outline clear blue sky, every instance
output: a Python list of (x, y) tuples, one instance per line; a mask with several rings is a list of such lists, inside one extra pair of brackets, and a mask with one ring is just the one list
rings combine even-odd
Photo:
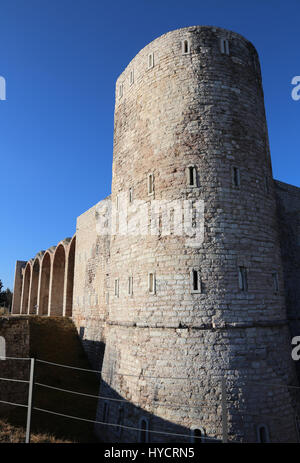
[(76, 217), (110, 193), (113, 138), (114, 87), (117, 76), (142, 47), (167, 31), (192, 25), (213, 25), (230, 29), (242, 34), (256, 46), (261, 61), (272, 158), (275, 178), (300, 187), (299, 132), (300, 101), (293, 101), (291, 97), (291, 78), (300, 74), (300, 60), (299, 33), (300, 1), (254, 0), (245, 1), (237, 0), (133, 0), (122, 1), (80, 0), (0, 0), (0, 75), (5, 77), (7, 84), (7, 101), (0, 101), (1, 211), (0, 242), (0, 277), (6, 286), (13, 287), (14, 264), (17, 259), (26, 260), (75, 232)]

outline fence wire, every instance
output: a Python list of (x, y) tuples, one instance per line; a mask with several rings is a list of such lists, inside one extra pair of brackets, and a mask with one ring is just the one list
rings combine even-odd
[[(77, 391), (73, 391), (66, 389), (56, 387), (37, 382), (35, 382), (35, 385), (63, 392), (89, 397), (99, 399), (101, 399), (109, 401), (124, 402), (128, 403), (128, 400), (124, 399), (118, 399), (114, 398), (83, 393)], [(197, 407), (196, 405), (173, 403), (158, 402), (154, 400), (152, 403), (152, 405), (172, 407), (195, 408), (197, 409), (202, 407), (203, 406), (208, 405), (204, 402), (198, 402), (198, 403)]]
[[(129, 400), (90, 394), (52, 386), (44, 383), (35, 382), (33, 373), (34, 367), (34, 362), (37, 362), (54, 366), (98, 374), (102, 374), (103, 370), (97, 371), (97, 370), (81, 368), (47, 361), (38, 359), (11, 357), (0, 357), (1, 360), (16, 360), (31, 361), (30, 380), (23, 380), (11, 378), (0, 377), (0, 381), (6, 381), (29, 384), (29, 391), (28, 404), (22, 404), (8, 401), (0, 400), (0, 403), (12, 406), (27, 408), (27, 417), (26, 442), (30, 443), (30, 431), (32, 410), (44, 413), (58, 416), (74, 420), (91, 423), (98, 425), (109, 426), (134, 431), (145, 432), (145, 429), (137, 427), (103, 421), (99, 421), (61, 413), (33, 406), (32, 403), (32, 390), (34, 386), (55, 390), (68, 394), (72, 394), (97, 399), (122, 403), (128, 403)], [(227, 408), (224, 408), (224, 404), (228, 405), (231, 401), (226, 398), (226, 391), (224, 388), (225, 380), (223, 378), (222, 387), (222, 401), (220, 404), (222, 407), (222, 418), (223, 434), (222, 438), (212, 437), (204, 435), (200, 436), (192, 436), (196, 440), (207, 441), (228, 442), (227, 419)], [(141, 373), (138, 375), (122, 373), (114, 373), (117, 375), (141, 378), (183, 380), (202, 380), (204, 377), (183, 377), (157, 376), (145, 375)], [(197, 402), (197, 405), (178, 403), (171, 403), (154, 401), (150, 404), (156, 406), (196, 409), (201, 409), (208, 404), (204, 402)], [(300, 389), (300, 387), (292, 385), (272, 384), (272, 383), (249, 380), (247, 384), (255, 384), (260, 386)], [(183, 437), (191, 439), (191, 435), (187, 434), (147, 429), (147, 433), (154, 434)], [(280, 421), (282, 418), (275, 415), (264, 413), (250, 413), (246, 411), (242, 415), (249, 416), (259, 416), (272, 418)], [(228, 384), (234, 381), (229, 379), (225, 382)]]
[[(141, 431), (145, 432), (145, 429), (134, 427), (118, 424), (114, 423), (110, 423), (99, 421), (82, 418), (51, 411), (50, 410), (42, 409), (37, 407), (33, 407), (33, 409), (42, 412), (54, 415), (56, 415), (68, 418), (91, 423), (103, 425), (108, 426), (116, 427), (124, 429), (137, 431)], [(187, 437), (190, 439), (190, 434), (172, 433), (169, 432), (152, 430), (148, 429), (147, 431), (148, 433), (152, 433), (164, 435), (176, 436)], [(219, 440), (221, 439), (204, 436), (200, 437), (197, 438), (199, 439), (209, 439), (217, 441), (221, 441)]]

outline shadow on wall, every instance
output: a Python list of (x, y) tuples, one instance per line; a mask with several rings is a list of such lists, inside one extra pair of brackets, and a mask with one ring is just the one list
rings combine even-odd
[[(89, 397), (75, 395), (54, 389), (50, 389), (36, 385), (34, 391), (34, 407), (48, 410), (89, 420), (97, 420), (112, 424), (140, 428), (140, 431), (127, 429), (115, 426), (97, 425), (49, 414), (34, 410), (32, 417), (32, 431), (50, 433), (57, 437), (67, 438), (79, 442), (95, 442), (94, 432), (102, 442), (172, 442), (176, 443), (205, 442), (212, 442), (204, 439), (205, 430), (199, 428), (191, 430), (183, 426), (176, 425), (155, 415), (156, 404), (153, 408), (153, 412), (148, 412), (126, 400), (104, 382), (99, 386), (100, 375), (96, 375), (92, 372), (66, 369), (55, 365), (36, 362), (35, 375), (35, 381), (53, 388), (60, 388), (98, 396), (100, 388), (100, 394), (115, 401), (100, 400), (97, 407), (97, 399)], [(92, 365), (97, 371), (101, 370), (106, 345), (102, 342), (83, 340), (84, 328), (80, 330), (79, 337), (71, 320), (58, 317), (47, 318), (31, 316), (28, 320), (24, 317), (20, 319), (20, 330), (24, 324), (28, 327), (28, 352), (24, 355), (63, 365), (72, 365), (78, 368), (90, 369)], [(27, 362), (7, 360), (0, 364), (4, 368), (1, 375), (14, 378), (29, 379), (29, 366)], [(10, 394), (0, 394), (2, 399), (25, 404), (27, 400), (28, 386), (23, 384), (14, 383), (5, 390)], [(10, 423), (21, 426), (26, 424), (26, 409), (3, 405), (0, 412), (0, 416), (7, 418)], [(152, 430), (165, 432), (170, 434), (151, 433)], [(8, 355), (15, 354), (8, 349)], [(85, 352), (90, 359), (87, 363)]]
[[(299, 233), (300, 229), (300, 218), (298, 202), (293, 195), (289, 195), (286, 185), (281, 185), (277, 181), (276, 183), (277, 217), (278, 217), (280, 237), (281, 247), (281, 254), (283, 265), (285, 292), (285, 298), (287, 309), (287, 315), (291, 337), (300, 336), (300, 322), (299, 318), (300, 310), (300, 241)], [(295, 362), (298, 379), (300, 382), (300, 362)]]
[[(221, 439), (217, 439), (214, 435), (207, 434), (205, 429), (201, 426), (193, 425), (189, 428), (185, 426), (179, 425), (162, 418), (157, 415), (159, 408), (166, 408), (166, 404), (162, 405), (154, 401), (151, 406), (152, 411), (147, 411), (140, 407), (126, 400), (107, 384), (104, 380), (100, 387), (100, 396), (107, 398), (99, 401), (96, 421), (97, 420), (108, 424), (95, 424), (95, 432), (101, 442), (112, 443), (207, 443), (220, 443)], [(191, 407), (186, 406), (186, 415), (191, 414)], [(182, 415), (182, 406), (178, 404), (178, 414)], [(171, 405), (172, 408), (176, 410), (176, 406)]]
[[(228, 421), (228, 442), (286, 442), (297, 442), (298, 418), (296, 405), (299, 401), (298, 392), (289, 388), (275, 377), (273, 387), (268, 383), (251, 381), (251, 376), (227, 378), (225, 385), (225, 396), (221, 390), (221, 384), (213, 381), (209, 386), (210, 394), (203, 394), (195, 385), (193, 396), (186, 389), (181, 397), (179, 392), (181, 387), (176, 378), (162, 377), (149, 379), (138, 376), (126, 379), (124, 374), (115, 372), (116, 360), (114, 353), (107, 351), (104, 365), (102, 365), (105, 348), (105, 343), (96, 343), (85, 340), (86, 345), (92, 350), (96, 345), (97, 370), (109, 368), (108, 374), (103, 373), (100, 388), (96, 419), (100, 423), (95, 425), (95, 433), (102, 442), (109, 443), (216, 443), (222, 441), (222, 415), (225, 411)], [(285, 405), (284, 409), (274, 411), (275, 398), (278, 394)], [(162, 395), (162, 390), (171, 392)], [(80, 334), (84, 336), (84, 329)], [(222, 403), (224, 396), (226, 403)]]
[[(180, 443), (206, 442), (208, 443), (221, 442), (220, 440), (210, 439), (211, 436), (207, 435), (204, 429), (195, 425), (191, 429), (181, 425), (177, 425), (169, 421), (156, 416), (154, 412), (148, 412), (126, 400), (111, 387), (105, 381), (100, 382), (99, 397), (106, 397), (113, 400), (99, 399), (97, 415), (95, 420), (107, 423), (107, 425), (101, 425), (95, 424), (95, 431), (96, 435), (100, 441), (114, 443), (161, 442)], [(85, 327), (80, 327), (79, 334), (83, 347), (91, 364), (95, 370), (100, 371), (102, 370), (105, 347), (105, 343), (103, 342), (84, 339), (85, 331)], [(121, 426), (140, 428), (140, 430), (129, 430)], [(188, 406), (186, 410), (188, 414), (190, 410)], [(158, 409), (155, 403), (153, 409)], [(162, 431), (162, 434), (152, 431)], [(100, 374), (98, 379), (102, 380)]]
[[(32, 420), (32, 429), (36, 432), (49, 432), (55, 436), (82, 442), (94, 441), (94, 431), (101, 442), (114, 443), (133, 443), (137, 442), (162, 443), (216, 443), (215, 437), (222, 438), (222, 409), (219, 391), (213, 384), (215, 400), (210, 401), (209, 396), (199, 395), (199, 401), (190, 402), (189, 390), (185, 392), (186, 400), (171, 400), (175, 396), (181, 397), (178, 391), (179, 385), (175, 378), (152, 378), (145, 389), (145, 378), (132, 377), (126, 389), (124, 374), (116, 378), (113, 353), (111, 359), (106, 359), (110, 369), (108, 374), (102, 382), (94, 370), (101, 371), (105, 349), (105, 343), (86, 340), (82, 339), (85, 333), (82, 328), (79, 334), (71, 319), (62, 317), (52, 317), (24, 316), (0, 318), (0, 333), (6, 340), (8, 357), (33, 357), (46, 362), (36, 362), (36, 383), (34, 393), (34, 407), (87, 420), (82, 421), (34, 410)], [(238, 385), (228, 380), (226, 392), (227, 402), (229, 441), (256, 442), (283, 442), (286, 435), (290, 435), (294, 432), (290, 426), (293, 418), (289, 404), (291, 398), (285, 385), (280, 385), (280, 389), (271, 389), (269, 384), (257, 384), (244, 384), (240, 377)], [(28, 395), (27, 384), (2, 381), (0, 385), (0, 400), (26, 404)], [(0, 362), (1, 377), (27, 380), (29, 376), (28, 361), (5, 360)], [(4, 405), (0, 407), (0, 416), (8, 418), (10, 422), (23, 426), (26, 422), (26, 409)], [(271, 406), (273, 399), (280, 396), (287, 408), (275, 413)], [(159, 398), (162, 387), (170, 393), (170, 400)], [(270, 403), (270, 412), (264, 415), (268, 399)], [(131, 391), (135, 393), (133, 399), (125, 399)], [(140, 406), (134, 404), (131, 402), (146, 404), (147, 411)], [(123, 397), (115, 390), (121, 386)], [(83, 347), (89, 350), (89, 361)], [(71, 391), (86, 394), (82, 396), (67, 391)], [(76, 367), (74, 369), (64, 368), (63, 365)], [(282, 423), (288, 419), (288, 428)], [(94, 424), (95, 419), (102, 424)], [(176, 423), (189, 423), (184, 426)]]
[(80, 326), (79, 332), (79, 336), (84, 350), (87, 356), (89, 361), (93, 367), (97, 372), (102, 370), (103, 361), (105, 350), (105, 343), (100, 341), (89, 340), (84, 338), (85, 332), (85, 328)]
[[(97, 408), (97, 398), (92, 398), (88, 396), (80, 396), (59, 390), (63, 389), (97, 396), (99, 392), (99, 377), (92, 371), (82, 371), (82, 369), (92, 369), (80, 342), (77, 331), (72, 321), (66, 317), (51, 317), (25, 316), (0, 319), (0, 335), (4, 336), (7, 342), (7, 357), (34, 357), (47, 363), (35, 361), (34, 407), (58, 413), (94, 421)], [(33, 409), (32, 422), (32, 431), (36, 433), (46, 433), (76, 442), (95, 442), (93, 423), (71, 419), (39, 411)], [(28, 395), (28, 385), (23, 383), (10, 383), (3, 380), (0, 384), (0, 399), (27, 405)], [(6, 360), (0, 362), (0, 377), (28, 380), (29, 376), (29, 362), (20, 360)], [(0, 417), (7, 419), (10, 424), (24, 427), (26, 423), (26, 409), (9, 405), (0, 404)], [(65, 368), (59, 365), (68, 365), (75, 367), (75, 369)], [(54, 365), (46, 362), (52, 362), (58, 364)], [(41, 385), (51, 386), (49, 388)]]
[[(286, 442), (283, 434), (287, 432), (284, 421), (288, 417), (287, 421), (291, 427), (288, 436), (288, 442), (298, 442), (295, 431), (299, 426), (299, 416), (290, 414), (291, 409), (289, 402), (299, 403), (299, 394), (292, 389), (290, 393), (286, 387), (270, 390), (270, 385), (264, 385), (264, 392), (261, 391), (261, 385), (252, 384), (251, 387), (239, 387), (227, 385), (226, 393), (227, 401), (223, 409), (221, 398), (216, 407), (208, 402), (204, 404), (190, 403), (168, 401), (160, 403), (156, 398), (158, 390), (163, 385), (160, 378), (154, 388), (153, 398), (144, 396), (144, 400), (147, 401), (147, 410), (132, 403), (116, 392), (108, 382), (102, 381), (100, 387), (99, 400), (96, 420), (105, 424), (95, 424), (95, 433), (102, 442), (110, 443), (221, 443), (223, 435), (222, 420), (223, 410), (226, 411), (228, 432), (228, 442), (253, 443)], [(282, 410), (281, 414), (276, 414), (273, 410), (268, 413), (260, 412), (263, 399), (259, 398), (260, 393), (262, 398), (279, 394), (286, 398), (286, 410)], [(182, 421), (192, 423), (187, 426), (176, 424)], [(245, 388), (245, 396), (241, 398), (240, 393)], [(158, 416), (163, 414), (166, 418)]]

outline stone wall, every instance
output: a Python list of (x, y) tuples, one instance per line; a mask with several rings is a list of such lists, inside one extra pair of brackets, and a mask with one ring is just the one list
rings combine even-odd
[[(28, 318), (22, 317), (0, 317), (0, 337), (4, 338), (6, 347), (6, 357), (19, 358), (30, 358), (29, 323)], [(0, 383), (0, 400), (23, 404), (27, 404), (28, 386), (22, 383), (16, 383), (2, 380)], [(29, 360), (0, 360), (0, 376), (6, 378), (25, 380), (29, 380)], [(5, 413), (10, 410), (7, 405), (0, 404), (0, 411)]]
[[(150, 43), (132, 60), (116, 82), (113, 175), (111, 200), (116, 216), (104, 213), (108, 201), (103, 200), (77, 218), (76, 238), (62, 242), (28, 262), (24, 268), (21, 295), (19, 278), (22, 261), (17, 269), (14, 302), (14, 313), (33, 313), (36, 300), (40, 315), (71, 315), (93, 368), (103, 370), (100, 394), (117, 398), (123, 402), (99, 401), (98, 420), (140, 428), (146, 422), (149, 429), (184, 434), (189, 441), (192, 429), (198, 429), (208, 437), (221, 438), (221, 378), (226, 380), (230, 440), (257, 442), (259, 425), (265, 424), (271, 442), (295, 442), (298, 438), (295, 425), (298, 398), (286, 386), (298, 384), (291, 354), (289, 323), (292, 334), (299, 334), (300, 189), (273, 180), (259, 60), (254, 45), (238, 34), (220, 28), (197, 26), (169, 32)], [(97, 426), (97, 434), (108, 441), (132, 442), (145, 439), (146, 433)], [(197, 242), (175, 228), (175, 214), (192, 227), (203, 220), (201, 240)], [(115, 227), (111, 235), (102, 234), (98, 227), (102, 214)], [(178, 436), (149, 434), (151, 442), (178, 441)], [(136, 213), (142, 205), (145, 215), (137, 219)], [(195, 274), (199, 286), (195, 289), (193, 281)]]
[(95, 369), (100, 370), (104, 351), (105, 329), (105, 323), (107, 314), (108, 300), (109, 256), (109, 236), (103, 236), (98, 234), (97, 229), (98, 212), (101, 208), (101, 202), (77, 218), (76, 236), (75, 275), (74, 280), (73, 303), (73, 319), (79, 333), (88, 356)]
[[(204, 201), (204, 240), (200, 245), (189, 246), (186, 235), (164, 234), (161, 226), (157, 234), (150, 232), (154, 219), (162, 223), (165, 212), (147, 216), (146, 233), (135, 236), (118, 232), (110, 238), (110, 298), (101, 396), (110, 392), (126, 398), (135, 405), (136, 416), (117, 410), (113, 404), (111, 422), (118, 420), (137, 426), (145, 410), (157, 416), (169, 426), (179, 424), (190, 432), (191, 420), (185, 409), (174, 410), (170, 403), (181, 403), (186, 390), (191, 403), (203, 402), (209, 411), (193, 410), (193, 425), (220, 437), (220, 421), (219, 417), (220, 397), (216, 383), (222, 376), (234, 389), (229, 414), (231, 440), (255, 441), (254, 403), (259, 404), (260, 419), (268, 428), (272, 441), (293, 441), (297, 439), (290, 395), (273, 393), (263, 386), (252, 395), (247, 393), (252, 379), (285, 385), (296, 382), (294, 367), (290, 359), (289, 336), (286, 327), (286, 310), (274, 187), (273, 183), (259, 61), (254, 46), (238, 34), (218, 28), (197, 26), (169, 32), (150, 43), (134, 58), (116, 82), (112, 202), (122, 210), (122, 197), (142, 200), (150, 207), (155, 199), (164, 201), (172, 207), (172, 201)], [(243, 426), (236, 426), (235, 416), (240, 414), (241, 406), (239, 397), (251, 397), (242, 412)], [(200, 289), (193, 291), (190, 279), (195, 269), (200, 277)], [(196, 169), (197, 184), (190, 187), (187, 174), (190, 166)], [(150, 406), (155, 389), (157, 400), (163, 404), (158, 414)], [(112, 442), (116, 437), (104, 427), (99, 432)], [(155, 291), (149, 292), (149, 272), (155, 276)], [(205, 378), (202, 384), (188, 380), (192, 373)], [(280, 426), (267, 416), (271, 411), (282, 419)], [(243, 289), (238, 274), (243, 271), (248, 275)], [(149, 192), (149, 174), (153, 175), (155, 191)], [(283, 346), (276, 364), (274, 346)], [(161, 386), (160, 376), (171, 376), (165, 386)], [(125, 432), (118, 439), (125, 442), (133, 438)], [(128, 292), (129, 276), (133, 278), (133, 292)], [(107, 414), (100, 403), (99, 419)], [(229, 53), (224, 53), (224, 40), (228, 42)], [(183, 381), (173, 379), (180, 370)], [(188, 53), (183, 52), (185, 40), (188, 44)], [(146, 378), (156, 376), (155, 385)]]
[[(149, 435), (149, 442), (190, 442), (192, 428), (204, 429), (207, 440), (214, 438), (222, 440), (222, 402), (221, 384), (222, 378), (226, 377), (226, 393), (229, 424), (229, 439), (244, 442), (257, 442), (257, 426), (263, 423), (268, 424), (271, 442), (287, 442), (296, 441), (294, 398), (285, 385), (293, 383), (294, 379), (293, 374), (287, 367), (290, 362), (290, 350), (287, 324), (263, 326), (257, 324), (248, 328), (229, 327), (225, 329), (170, 329), (127, 327), (113, 326), (109, 331), (103, 368), (105, 381), (101, 387), (101, 395), (115, 399), (123, 399), (125, 402), (100, 401), (96, 420), (103, 421), (105, 406), (106, 421), (112, 423), (120, 423), (120, 412), (124, 414), (124, 424), (135, 429), (131, 430), (106, 427), (100, 428), (107, 442), (138, 442), (141, 419), (147, 418), (149, 429), (156, 432)], [(276, 414), (280, 403), (280, 415)], [(180, 436), (171, 436), (173, 432)], [(166, 434), (158, 434), (159, 430)]]
[(289, 318), (300, 318), (300, 288), (299, 284), (300, 278), (300, 188), (277, 181), (275, 182), (276, 190), (278, 216), (281, 239), (282, 261), (283, 261), (287, 309)]
[[(296, 187), (279, 181), (275, 181), (279, 227), (281, 240), (281, 252), (284, 271), (284, 277), (286, 301), (287, 313), (289, 321), (291, 336), (300, 336), (300, 287), (299, 283), (300, 279), (300, 189)], [(297, 361), (298, 376), (300, 379), (300, 367)]]
[[(78, 391), (96, 396), (99, 386), (99, 379), (96, 375), (86, 371), (92, 368), (85, 354), (75, 326), (70, 317), (42, 317), (29, 315), (20, 316), (0, 317), (0, 349), (4, 338), (6, 343), (6, 360), (0, 360), (0, 377), (29, 381), (29, 373), (30, 357), (43, 362), (36, 361), (34, 372), (35, 383), (41, 383), (51, 387), (46, 389), (35, 384), (34, 389), (34, 403), (35, 407), (69, 415), (77, 416), (91, 420), (95, 419), (97, 402), (89, 397), (79, 397), (72, 394), (65, 394), (54, 388), (63, 388), (67, 390)], [(61, 417), (42, 413), (35, 410), (32, 415), (32, 432), (39, 433), (46, 433), (57, 437), (62, 436), (66, 440), (69, 436), (79, 442), (87, 442), (93, 440), (93, 428), (91, 424), (78, 421), (63, 420)], [(4, 405), (1, 401), (28, 405), (28, 384), (0, 380), (0, 417), (8, 419), (10, 423), (25, 426), (27, 409), (10, 405)], [(75, 370), (58, 366), (56, 364), (74, 366)], [(21, 358), (25, 360), (18, 360), (14, 358)], [(55, 362), (50, 366), (48, 362)]]

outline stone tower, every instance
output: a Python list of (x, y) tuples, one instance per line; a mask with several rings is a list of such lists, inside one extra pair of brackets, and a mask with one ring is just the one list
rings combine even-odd
[[(139, 235), (117, 233), (111, 238), (110, 295), (101, 395), (117, 398), (125, 402), (100, 402), (97, 419), (141, 429), (139, 439), (155, 442), (189, 440), (183, 437), (146, 432), (152, 430), (193, 436), (193, 429), (208, 437), (222, 438), (221, 407), (221, 378), (226, 379), (228, 426), (231, 440), (250, 442), (269, 439), (273, 442), (297, 441), (293, 400), (286, 386), (296, 382), (291, 362), (279, 242), (277, 234), (276, 208), (259, 60), (254, 46), (239, 34), (215, 27), (197, 26), (172, 31), (154, 40), (137, 54), (117, 80), (116, 89), (112, 199), (119, 211), (124, 209), (122, 198), (150, 203), (166, 200), (162, 204), (192, 200), (199, 207), (204, 204), (204, 240), (197, 246), (187, 244), (187, 237), (163, 232), (160, 226), (166, 210), (157, 215), (158, 232), (150, 233), (155, 214), (148, 212), (148, 231)], [(103, 426), (99, 432), (108, 441), (136, 441), (138, 431)]]

